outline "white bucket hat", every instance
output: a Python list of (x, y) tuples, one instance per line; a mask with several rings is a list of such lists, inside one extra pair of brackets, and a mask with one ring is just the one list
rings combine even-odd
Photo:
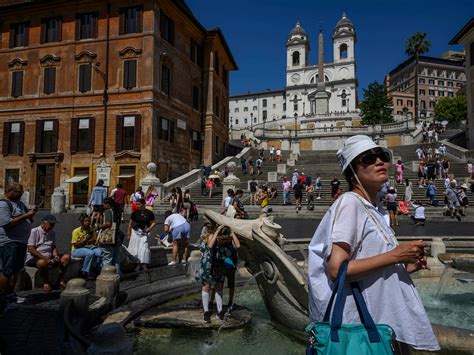
[(341, 171), (344, 172), (346, 169), (355, 158), (362, 153), (371, 149), (378, 148), (382, 149), (386, 151), (391, 154), (389, 150), (376, 144), (369, 136), (361, 135), (356, 135), (347, 139), (344, 143), (341, 149), (338, 150), (337, 154), (337, 158), (339, 163), (341, 167)]

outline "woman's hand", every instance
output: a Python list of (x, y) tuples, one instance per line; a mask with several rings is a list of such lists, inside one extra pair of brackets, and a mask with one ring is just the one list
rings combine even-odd
[(423, 248), (427, 245), (421, 240), (406, 242), (400, 245), (394, 249), (390, 252), (395, 259), (398, 263), (413, 264), (417, 263), (420, 259), (424, 257), (424, 252)]

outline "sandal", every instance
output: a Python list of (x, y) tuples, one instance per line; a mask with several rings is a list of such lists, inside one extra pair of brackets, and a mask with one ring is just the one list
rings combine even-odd
[(52, 290), (52, 288), (50, 284), (44, 284), (43, 289), (44, 292), (51, 292)]

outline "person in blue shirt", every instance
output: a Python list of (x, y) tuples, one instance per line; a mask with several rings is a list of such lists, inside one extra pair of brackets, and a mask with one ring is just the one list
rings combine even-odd
[(103, 186), (105, 182), (101, 179), (98, 179), (96, 186), (92, 190), (91, 195), (88, 206), (92, 209), (92, 215), (91, 217), (92, 225), (100, 225), (102, 222), (103, 206), (104, 200), (107, 196), (107, 188)]

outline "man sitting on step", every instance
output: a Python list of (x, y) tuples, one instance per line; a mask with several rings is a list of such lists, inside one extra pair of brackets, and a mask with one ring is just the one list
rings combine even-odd
[(25, 265), (31, 267), (37, 267), (44, 284), (43, 289), (46, 293), (52, 291), (52, 284), (49, 275), (49, 268), (58, 266), (61, 270), (58, 279), (60, 287), (65, 287), (64, 276), (67, 267), (71, 259), (69, 254), (59, 255), (56, 245), (56, 238), (55, 231), (53, 230), (57, 221), (54, 215), (46, 215), (43, 219), (41, 225), (32, 229), (27, 245), (28, 251)]

